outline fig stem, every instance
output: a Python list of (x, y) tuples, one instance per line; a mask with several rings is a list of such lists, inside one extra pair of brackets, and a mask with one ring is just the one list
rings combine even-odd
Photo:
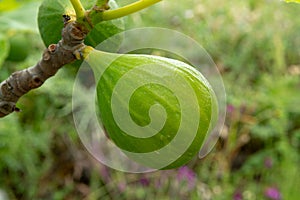
[(81, 50), (82, 58), (85, 59), (86, 59), (91, 52), (95, 50), (93, 47), (89, 46), (83, 46), (85, 47)]
[(70, 0), (70, 2), (71, 2), (74, 9), (76, 13), (76, 21), (80, 23), (84, 23), (85, 13), (86, 12), (80, 1), (81, 0)]
[(163, 1), (161, 0), (141, 0), (125, 6), (117, 9), (104, 11), (102, 16), (102, 20), (106, 21), (109, 20), (120, 18), (128, 15), (141, 10), (150, 6), (158, 2)]

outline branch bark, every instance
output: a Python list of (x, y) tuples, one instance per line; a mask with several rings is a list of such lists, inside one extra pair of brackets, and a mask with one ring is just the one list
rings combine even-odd
[(62, 39), (56, 44), (51, 44), (44, 52), (41, 59), (35, 66), (19, 71), (13, 73), (10, 77), (3, 81), (0, 85), (0, 118), (8, 115), (16, 111), (21, 111), (15, 106), (19, 98), (31, 90), (39, 87), (49, 78), (55, 75), (58, 70), (65, 65), (70, 63), (76, 60), (81, 51), (85, 46), (83, 42), (86, 35), (85, 29), (79, 24), (74, 21), (69, 21), (65, 17), (65, 23), (64, 27), (62, 31)]

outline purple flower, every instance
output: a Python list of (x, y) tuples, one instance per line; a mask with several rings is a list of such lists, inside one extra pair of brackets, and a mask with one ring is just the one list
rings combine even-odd
[(264, 195), (268, 198), (272, 200), (281, 200), (281, 194), (277, 188), (275, 187), (269, 187), (265, 189)]
[(242, 191), (237, 191), (239, 190), (235, 191), (234, 195), (233, 196), (233, 200), (243, 200), (243, 196), (241, 192)]
[(228, 114), (232, 114), (234, 112), (235, 108), (232, 104), (228, 104), (227, 106), (227, 110)]
[(184, 167), (179, 168), (177, 176), (177, 179), (180, 181), (187, 181), (189, 189), (191, 189), (195, 187), (196, 183), (196, 174), (190, 169), (186, 166), (182, 166)]
[(141, 177), (140, 180), (139, 180), (142, 186), (149, 186), (150, 184), (150, 180), (146, 177)]
[(264, 162), (264, 166), (269, 169), (272, 168), (273, 164), (273, 161), (271, 157), (266, 157), (268, 158), (265, 158)]

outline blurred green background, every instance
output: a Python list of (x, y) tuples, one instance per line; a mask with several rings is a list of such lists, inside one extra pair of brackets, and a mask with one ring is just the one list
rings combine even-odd
[[(278, 0), (234, 0), (230, 1), (218, 0), (193, 0), (177, 1), (166, 0), (147, 9), (124, 18), (127, 28), (154, 26), (169, 28), (180, 31), (192, 37), (206, 49), (216, 63), (223, 78), (227, 95), (227, 110), (226, 121), (220, 139), (211, 153), (203, 159), (196, 158), (190, 163), (180, 169), (143, 174), (132, 174), (115, 171), (98, 163), (86, 152), (77, 135), (72, 116), (72, 88), (77, 69), (71, 66), (64, 67), (57, 75), (46, 82), (42, 87), (27, 94), (17, 103), (23, 112), (0, 119), (0, 200), (11, 199), (159, 199), (247, 200), (274, 199), (297, 200), (300, 195), (300, 63), (300, 4), (288, 3)], [(37, 9), (41, 1), (32, 1), (1, 0), (0, 5), (0, 81), (6, 79), (12, 72), (34, 65), (40, 58), (44, 47), (38, 32), (36, 20)], [(118, 0), (119, 5), (130, 4), (133, 0)]]

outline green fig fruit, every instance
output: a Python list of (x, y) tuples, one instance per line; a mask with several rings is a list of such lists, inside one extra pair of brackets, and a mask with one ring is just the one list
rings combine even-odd
[(217, 117), (218, 110), (216, 98), (210, 85), (200, 72), (184, 62), (152, 55), (130, 54), (120, 55), (94, 50), (88, 56), (86, 60), (94, 72), (97, 83), (97, 103), (99, 119), (107, 134), (114, 143), (119, 148), (131, 159), (145, 166), (157, 169), (169, 169), (178, 167), (184, 165), (194, 157), (200, 149), (205, 137), (212, 128)]

